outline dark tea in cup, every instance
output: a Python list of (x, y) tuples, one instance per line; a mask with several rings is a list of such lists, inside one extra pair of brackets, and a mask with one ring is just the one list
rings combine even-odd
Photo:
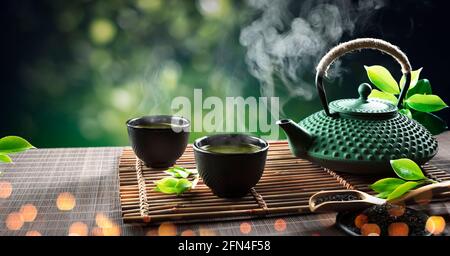
[(131, 119), (126, 122), (127, 126), (129, 138), (134, 152), (147, 166), (155, 168), (162, 168), (172, 166), (185, 150), (188, 143), (190, 122), (186, 119), (182, 117), (164, 115), (160, 115), (156, 116), (145, 116), (138, 118)]

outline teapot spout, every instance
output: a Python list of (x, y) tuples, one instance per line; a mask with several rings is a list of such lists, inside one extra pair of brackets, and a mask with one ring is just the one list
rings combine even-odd
[(308, 132), (303, 128), (291, 120), (289, 119), (283, 119), (275, 122), (283, 129), (287, 136), (289, 143), (290, 148), (292, 152), (296, 156), (304, 156), (313, 142), (314, 137)]

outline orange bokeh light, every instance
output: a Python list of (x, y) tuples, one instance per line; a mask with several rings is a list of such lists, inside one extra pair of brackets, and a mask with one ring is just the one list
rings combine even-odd
[(442, 233), (445, 229), (446, 224), (445, 219), (441, 216), (430, 216), (427, 220), (426, 225), (425, 227), (428, 232), (434, 235), (438, 235)]
[(146, 236), (158, 236), (158, 232), (157, 228), (151, 228), (146, 232)]
[(283, 219), (277, 219), (274, 224), (274, 227), (276, 231), (281, 232), (285, 230), (286, 230), (287, 225), (285, 220)]
[(189, 229), (185, 230), (181, 233), (181, 236), (195, 236), (195, 232), (193, 230)]
[(112, 224), (110, 227), (102, 228), (103, 234), (105, 236), (120, 236), (121, 234), (121, 229), (117, 224), (113, 223)]
[(368, 224), (364, 224), (361, 228), (361, 235), (366, 236), (374, 236), (378, 235), (378, 237), (381, 233), (381, 230), (379, 226), (377, 224), (373, 224), (367, 223)]
[(158, 231), (159, 236), (176, 236), (177, 234), (177, 230), (176, 225), (170, 222), (164, 222), (159, 226)]
[(426, 205), (430, 203), (433, 197), (433, 195), (432, 191), (427, 191), (422, 193), (417, 196), (414, 197), (414, 201), (418, 204), (422, 205)]
[(368, 219), (367, 215), (363, 214), (360, 214), (355, 218), (354, 223), (357, 228), (361, 229), (364, 224), (368, 223)]
[(0, 198), (4, 199), (9, 198), (12, 193), (12, 186), (10, 182), (6, 181), (1, 181), (0, 184)]
[(88, 228), (87, 224), (86, 224), (82, 222), (75, 222), (70, 226), (69, 231), (69, 236), (87, 236), (88, 234)]
[(394, 217), (398, 217), (402, 216), (405, 212), (406, 206), (403, 204), (389, 204), (388, 207), (388, 212), (390, 216)]
[(213, 230), (208, 228), (200, 227), (199, 230), (199, 235), (202, 236), (215, 236), (216, 234), (217, 233)]
[(5, 223), (6, 221), (6, 227), (10, 230), (17, 230), (21, 229), (24, 223), (24, 220), (22, 214), (19, 212), (11, 212), (7, 217)]
[(22, 215), (25, 222), (30, 222), (34, 221), (37, 215), (37, 211), (36, 207), (32, 204), (26, 204), (21, 207), (20, 212)]
[(91, 229), (91, 235), (94, 236), (101, 236), (105, 235), (103, 233), (103, 229), (99, 227), (95, 227)]
[(33, 230), (26, 232), (25, 236), (42, 236), (42, 234), (40, 232)]
[(246, 222), (244, 222), (240, 224), (240, 232), (243, 234), (248, 234), (252, 231), (252, 227), (250, 223)]
[(71, 193), (67, 192), (63, 192), (58, 195), (56, 202), (57, 208), (62, 211), (68, 211), (72, 210), (75, 206), (76, 204), (76, 200), (74, 196)]
[(388, 235), (391, 236), (408, 236), (409, 234), (409, 228), (407, 224), (403, 222), (399, 222), (395, 223), (391, 223), (388, 228)]
[(113, 222), (103, 213), (97, 213), (95, 218), (97, 226), (99, 226), (101, 228), (111, 228), (113, 226)]

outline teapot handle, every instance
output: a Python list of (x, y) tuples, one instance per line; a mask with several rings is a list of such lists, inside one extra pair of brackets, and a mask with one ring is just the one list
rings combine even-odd
[(323, 84), (324, 76), (326, 76), (328, 70), (335, 60), (348, 53), (353, 51), (365, 49), (372, 49), (381, 51), (390, 55), (401, 65), (402, 71), (406, 78), (405, 84), (399, 95), (397, 107), (401, 107), (401, 103), (405, 96), (408, 90), (411, 79), (411, 65), (406, 55), (397, 47), (381, 39), (367, 38), (361, 38), (342, 43), (331, 49), (328, 53), (323, 56), (316, 68), (317, 71), (316, 76), (316, 87), (325, 112), (328, 116), (332, 116), (329, 109), (325, 91)]

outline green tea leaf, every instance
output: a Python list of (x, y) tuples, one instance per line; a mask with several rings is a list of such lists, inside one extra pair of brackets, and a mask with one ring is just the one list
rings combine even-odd
[(389, 193), (393, 191), (399, 186), (405, 183), (406, 181), (403, 180), (398, 178), (387, 178), (379, 180), (371, 185), (370, 186), (371, 189), (379, 193), (383, 193), (385, 192)]
[(198, 173), (197, 170), (193, 169), (187, 169), (183, 167), (178, 166), (174, 166), (174, 167), (169, 168), (165, 173), (177, 178), (186, 178), (190, 176), (192, 174), (196, 174)]
[(416, 187), (421, 183), (413, 181), (409, 181), (399, 186), (391, 193), (389, 195), (387, 198), (388, 201), (398, 198), (406, 193), (412, 189)]
[(406, 116), (411, 119), (412, 119), (412, 114), (410, 110), (408, 109), (403, 108), (405, 109), (400, 109), (399, 112), (400, 113)]
[(12, 160), (8, 155), (0, 154), (0, 162), (2, 162), (11, 163), (12, 161)]
[(430, 82), (426, 79), (422, 79), (417, 82), (416, 86), (415, 86), (407, 91), (406, 98), (408, 98), (415, 94), (432, 94), (432, 90)]
[(404, 101), (408, 104), (408, 106), (415, 110), (423, 112), (433, 112), (438, 111), (449, 106), (438, 96), (436, 95), (430, 95), (414, 94), (409, 98)]
[(390, 93), (383, 92), (375, 89), (373, 89), (368, 97), (370, 98), (374, 98), (379, 99), (386, 100), (395, 105), (395, 103), (396, 105), (398, 100), (397, 100), (396, 96)]
[(155, 191), (162, 192), (168, 194), (177, 194), (177, 195), (181, 194), (187, 190), (191, 188), (192, 184), (190, 181), (184, 178), (179, 179), (177, 178), (171, 177), (167, 177), (153, 183), (155, 183), (156, 184)]
[(190, 174), (188, 172), (181, 170), (177, 170), (171, 168), (166, 171), (165, 172), (165, 173), (170, 175), (176, 178), (187, 178)]
[(448, 127), (445, 121), (439, 117), (431, 113), (419, 112), (413, 112), (412, 115), (413, 119), (417, 121), (421, 124), (429, 131), (434, 135), (440, 134), (441, 133), (448, 129)]
[[(421, 72), (423, 68), (421, 68), (417, 70), (411, 72), (411, 80), (409, 88), (410, 89), (416, 86), (417, 83)], [(405, 84), (406, 78), (407, 77), (403, 76), (402, 77), (400, 81), (400, 85), (402, 89), (403, 88)]]
[(177, 190), (175, 188), (178, 182), (178, 179), (171, 177), (167, 177), (155, 182), (156, 186), (155, 190), (161, 192), (168, 194), (172, 194), (177, 193)]
[(183, 189), (191, 188), (192, 184), (192, 182), (191, 182), (187, 179), (179, 179), (176, 186), (175, 187), (180, 190), (185, 190)]
[(0, 139), (0, 153), (2, 154), (15, 153), (27, 150), (28, 149), (35, 148), (29, 142), (22, 138), (17, 136), (7, 136)]
[(412, 181), (426, 179), (421, 169), (415, 162), (411, 160), (406, 158), (401, 158), (403, 159), (391, 160), (390, 163), (391, 165), (396, 174), (402, 179)]
[(382, 91), (388, 93), (395, 94), (399, 94), (399, 86), (397, 82), (392, 76), (390, 72), (385, 68), (381, 66), (377, 65), (373, 66), (365, 66), (366, 71), (370, 81)]
[(392, 191), (384, 191), (386, 192), (382, 192), (376, 195), (376, 197), (380, 198), (385, 199), (389, 196), (390, 193), (392, 193)]

